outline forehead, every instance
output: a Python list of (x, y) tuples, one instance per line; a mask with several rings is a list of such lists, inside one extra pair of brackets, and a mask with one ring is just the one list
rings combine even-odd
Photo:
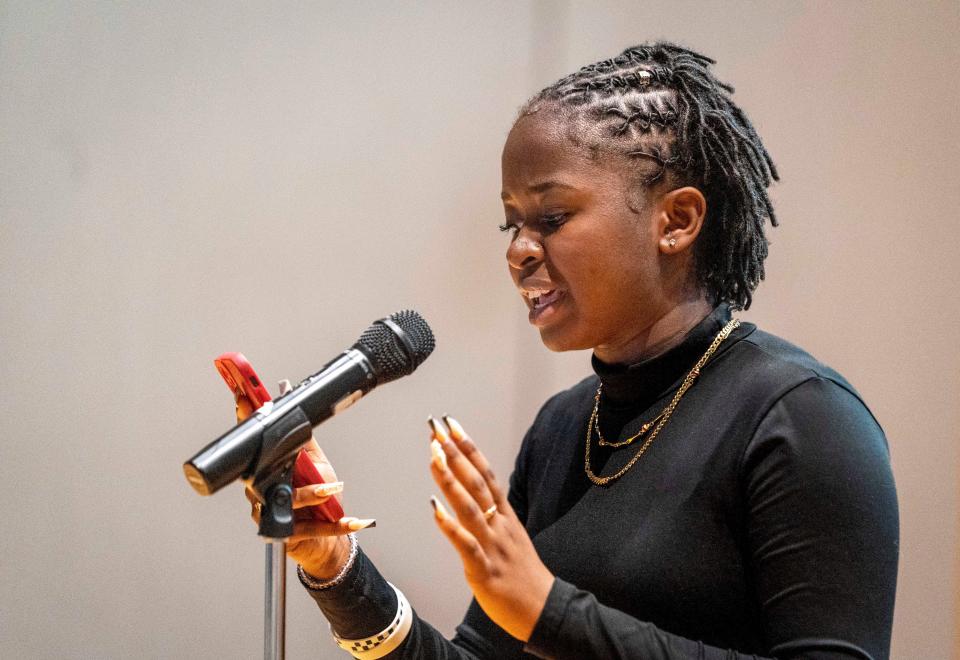
[(535, 190), (540, 183), (553, 182), (579, 189), (600, 187), (609, 190), (622, 187), (626, 173), (623, 159), (609, 153), (602, 153), (591, 147), (590, 127), (553, 111), (539, 111), (522, 117), (515, 123), (507, 138), (502, 155), (502, 183), (504, 196), (512, 196)]

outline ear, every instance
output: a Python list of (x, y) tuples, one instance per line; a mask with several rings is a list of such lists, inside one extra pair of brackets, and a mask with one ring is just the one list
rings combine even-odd
[(660, 201), (660, 213), (658, 230), (659, 236), (659, 246), (661, 253), (670, 255), (684, 252), (692, 246), (702, 228), (707, 208), (706, 199), (700, 190), (694, 187), (688, 186), (672, 190), (664, 194)]

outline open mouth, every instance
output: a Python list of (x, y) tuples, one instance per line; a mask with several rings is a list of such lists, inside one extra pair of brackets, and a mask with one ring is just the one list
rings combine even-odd
[(554, 289), (532, 297), (531, 298), (532, 308), (534, 311), (543, 309), (560, 299), (562, 294), (558, 290)]
[(530, 309), (529, 316), (529, 321), (535, 325), (541, 325), (547, 322), (553, 315), (558, 305), (565, 295), (564, 291), (558, 289), (536, 288), (525, 288), (520, 291), (527, 300)]

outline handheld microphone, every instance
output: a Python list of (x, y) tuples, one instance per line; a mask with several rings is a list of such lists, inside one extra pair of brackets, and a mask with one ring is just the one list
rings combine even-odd
[[(284, 396), (267, 403), (250, 417), (210, 444), (182, 465), (189, 484), (202, 495), (210, 495), (240, 477), (249, 478), (254, 471), (270, 467), (270, 463), (288, 460), (303, 441), (302, 435), (294, 432), (301, 427), (315, 426), (347, 408), (375, 387), (412, 373), (435, 349), (435, 340), (429, 325), (416, 311), (404, 310), (374, 322), (362, 334), (356, 343)], [(293, 446), (270, 446), (270, 456), (264, 456), (264, 438), (298, 438)]]

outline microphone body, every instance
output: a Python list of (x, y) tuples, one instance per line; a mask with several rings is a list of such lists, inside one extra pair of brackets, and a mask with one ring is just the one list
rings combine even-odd
[[(287, 459), (303, 442), (304, 425), (316, 426), (347, 408), (376, 386), (412, 372), (432, 351), (435, 345), (432, 333), (424, 320), (416, 312), (404, 311), (374, 323), (364, 332), (359, 341), (281, 398), (267, 403), (246, 420), (212, 442), (183, 465), (187, 480), (200, 494), (211, 495), (239, 477), (248, 478), (255, 472)], [(270, 456), (263, 456), (265, 438), (296, 438), (294, 446), (269, 446)]]

